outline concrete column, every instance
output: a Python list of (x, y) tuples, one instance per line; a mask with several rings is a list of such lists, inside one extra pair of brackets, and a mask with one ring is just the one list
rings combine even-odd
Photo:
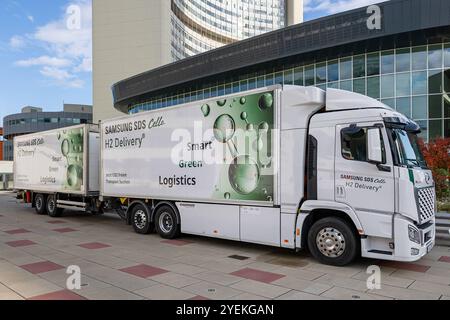
[(303, 4), (303, 0), (286, 0), (287, 4), (287, 11), (286, 13), (288, 26), (298, 24), (303, 22), (304, 18)]

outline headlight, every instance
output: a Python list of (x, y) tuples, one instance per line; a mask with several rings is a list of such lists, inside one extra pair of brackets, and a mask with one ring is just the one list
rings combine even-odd
[(421, 244), (420, 232), (419, 231), (417, 228), (411, 225), (409, 225), (408, 228), (408, 232), (410, 241), (414, 242), (418, 244)]

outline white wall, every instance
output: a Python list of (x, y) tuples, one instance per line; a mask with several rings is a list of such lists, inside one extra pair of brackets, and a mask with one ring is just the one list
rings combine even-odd
[(93, 90), (94, 112), (94, 122), (116, 116), (124, 115), (114, 109), (111, 90), (113, 84), (124, 79), (170, 62), (170, 1), (164, 0), (93, 0)]
[(13, 172), (13, 162), (11, 161), (0, 161), (0, 174), (12, 174)]

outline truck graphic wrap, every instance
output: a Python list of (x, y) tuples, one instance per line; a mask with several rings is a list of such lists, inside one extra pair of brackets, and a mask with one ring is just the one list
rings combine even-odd
[(85, 136), (84, 126), (80, 126), (50, 131), (26, 136), (16, 137), (14, 141), (15, 167), (20, 169), (20, 173), (15, 173), (15, 189), (51, 191), (82, 192), (84, 189), (84, 160)]
[(214, 100), (144, 113), (102, 123), (102, 146), (103, 194), (111, 196), (132, 196), (139, 197), (230, 202), (243, 201), (273, 203), (275, 163), (272, 140), (273, 136), (276, 96), (273, 91)]

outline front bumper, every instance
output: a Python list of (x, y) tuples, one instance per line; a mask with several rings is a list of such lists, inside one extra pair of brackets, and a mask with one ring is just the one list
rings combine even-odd
[[(397, 261), (413, 262), (419, 260), (431, 251), (435, 244), (435, 220), (434, 218), (428, 222), (417, 227), (412, 220), (400, 215), (396, 215), (394, 218), (394, 252), (392, 258)], [(410, 239), (410, 236), (408, 230), (412, 226), (417, 229), (419, 234), (418, 238), (414, 241)]]

